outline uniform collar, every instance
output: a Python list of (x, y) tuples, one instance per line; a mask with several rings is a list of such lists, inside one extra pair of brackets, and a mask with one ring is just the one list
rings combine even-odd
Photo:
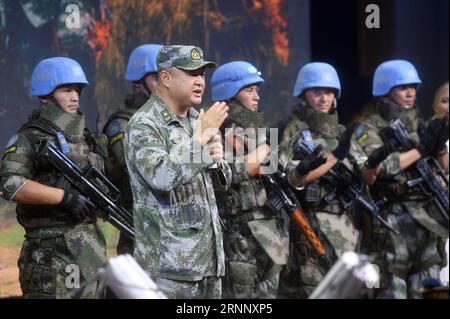
[(52, 103), (51, 102), (48, 106), (41, 108), (40, 112), (39, 117), (40, 118), (50, 121), (58, 127), (71, 142), (77, 142), (81, 140), (84, 136), (85, 122), (85, 115), (79, 111), (74, 114), (66, 112)]
[(378, 113), (385, 121), (389, 122), (398, 119), (404, 124), (408, 132), (410, 133), (418, 131), (420, 123), (420, 113), (417, 104), (410, 108), (405, 107), (397, 104), (390, 100), (386, 101), (379, 100), (377, 102), (377, 109)]
[[(162, 121), (165, 125), (170, 125), (176, 123), (181, 124), (178, 118), (173, 111), (171, 111), (167, 104), (155, 93), (153, 93), (151, 99), (152, 99), (156, 102), (154, 106), (156, 111), (159, 115)], [(195, 119), (197, 119), (199, 115), (199, 113), (192, 107), (190, 107), (188, 111), (188, 117)]]
[(338, 113), (336, 109), (331, 111), (330, 113), (323, 113), (306, 104), (300, 104), (294, 108), (293, 112), (300, 120), (305, 122), (313, 133), (318, 134), (328, 139), (337, 138), (339, 134), (339, 124)]

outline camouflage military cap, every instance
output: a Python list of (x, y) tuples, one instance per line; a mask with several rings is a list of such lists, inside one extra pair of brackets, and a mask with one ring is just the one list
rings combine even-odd
[(190, 71), (199, 69), (204, 67), (211, 68), (216, 67), (216, 63), (208, 61), (204, 61), (203, 56), (203, 51), (198, 47), (192, 46), (172, 45), (170, 46), (166, 46), (161, 49), (157, 57), (157, 61), (158, 71), (160, 71), (174, 67), (178, 68), (182, 70)]

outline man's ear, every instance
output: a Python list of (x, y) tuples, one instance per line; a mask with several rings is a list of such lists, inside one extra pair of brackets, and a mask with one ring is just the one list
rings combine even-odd
[(170, 84), (172, 76), (169, 70), (161, 70), (159, 74), (159, 81), (164, 87), (169, 88), (170, 88), (171, 85)]

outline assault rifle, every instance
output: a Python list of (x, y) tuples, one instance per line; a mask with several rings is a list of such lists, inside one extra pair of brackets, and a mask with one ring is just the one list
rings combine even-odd
[[(448, 177), (440, 165), (436, 158), (430, 156), (419, 160), (410, 168), (405, 171), (408, 180), (404, 183), (407, 189), (418, 189), (429, 198), (429, 200), (435, 203), (441, 216), (444, 220), (447, 226), (449, 221), (449, 184)], [(412, 140), (411, 140), (405, 127), (400, 120), (395, 120), (390, 125), (390, 139), (394, 141), (402, 152), (406, 152), (416, 147)]]
[(318, 256), (319, 260), (328, 272), (336, 259), (336, 257), (329, 252), (320, 240), (313, 229), (310, 224), (313, 224), (315, 229), (319, 229), (313, 219), (308, 219), (302, 209), (297, 197), (293, 191), (292, 186), (288, 183), (286, 174), (280, 167), (276, 173), (268, 175), (261, 175), (261, 177), (265, 183), (268, 195), (268, 199), (266, 205), (276, 214), (283, 211), (287, 213), (292, 220), (293, 220), (304, 235)]
[[(254, 176), (260, 177), (265, 185), (267, 193), (267, 200), (266, 205), (273, 213), (278, 215), (283, 212), (289, 216), (293, 220), (304, 235), (318, 256), (319, 261), (327, 271), (332, 267), (333, 263), (337, 258), (328, 251), (324, 245), (320, 240), (311, 226), (310, 223), (314, 225), (314, 229), (319, 229), (313, 218), (308, 219), (304, 213), (296, 196), (287, 180), (287, 176), (279, 163), (276, 163), (277, 167), (277, 172), (270, 174), (265, 174), (262, 172)], [(247, 146), (244, 140), (234, 135), (231, 144), (235, 153), (242, 146), (247, 150)]]
[[(62, 153), (54, 144), (47, 140), (43, 140), (36, 146), (36, 154), (38, 159), (47, 161), (51, 164), (77, 189), (93, 203), (96, 207), (96, 211), (101, 212), (100, 217), (108, 221), (119, 230), (127, 234), (130, 238), (134, 238), (135, 234), (132, 215), (118, 204), (120, 197), (120, 192), (100, 171), (90, 164), (82, 170)], [(98, 182), (109, 190), (110, 196), (99, 186)]]
[[(365, 194), (365, 187), (363, 181), (346, 166), (342, 162), (338, 162), (335, 166), (328, 171), (321, 179), (330, 185), (333, 190), (323, 198), (324, 202), (328, 204), (337, 197), (344, 210), (354, 210), (359, 208), (378, 220), (387, 228), (398, 236), (399, 232), (391, 226), (388, 223), (380, 214), (381, 207), (385, 204), (385, 200), (375, 203)], [(312, 153), (312, 151), (301, 137), (301, 134), (292, 144), (294, 152), (294, 158), (302, 160)]]

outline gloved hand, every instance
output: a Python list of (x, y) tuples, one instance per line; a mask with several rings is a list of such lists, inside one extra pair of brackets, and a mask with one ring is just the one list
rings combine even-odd
[(319, 155), (323, 148), (323, 146), (322, 145), (318, 145), (313, 151), (313, 152), (306, 157), (299, 163), (295, 169), (296, 173), (300, 176), (304, 176), (306, 175), (311, 171), (326, 163), (326, 159), (321, 155)]
[(347, 128), (345, 132), (339, 137), (339, 143), (338, 145), (331, 153), (340, 161), (346, 158), (350, 150), (351, 145), (351, 141), (354, 129), (354, 125), (350, 126), (352, 127)]
[(78, 191), (74, 189), (65, 190), (63, 198), (59, 206), (70, 213), (72, 217), (75, 222), (79, 222), (83, 221), (94, 208), (95, 206), (85, 197)]
[(435, 150), (437, 143), (437, 139), (441, 132), (443, 124), (444, 124), (443, 119), (435, 119), (430, 122), (425, 130), (424, 134), (421, 136), (419, 145), (416, 148), (422, 157), (427, 157), (431, 155)]
[(445, 152), (447, 147), (446, 144), (449, 139), (449, 119), (445, 116), (441, 121), (441, 129), (439, 135), (437, 136), (436, 143), (435, 152), (440, 153)]
[(369, 155), (367, 162), (367, 167), (370, 168), (376, 168), (381, 163), (391, 154), (397, 151), (399, 149), (398, 148), (395, 142), (387, 142), (387, 143), (376, 149)]

